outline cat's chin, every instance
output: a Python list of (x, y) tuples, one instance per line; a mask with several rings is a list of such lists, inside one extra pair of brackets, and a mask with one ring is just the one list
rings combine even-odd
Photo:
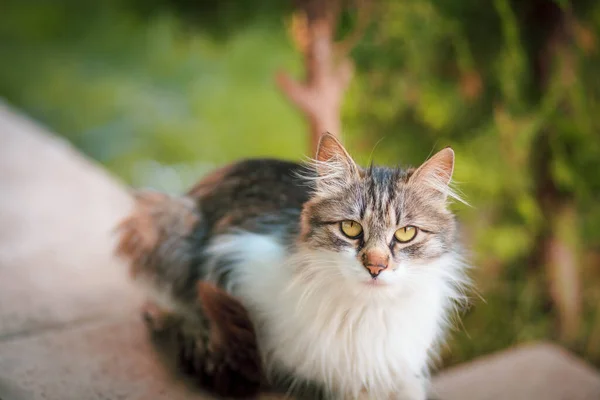
[(363, 281), (362, 282), (363, 285), (370, 287), (388, 287), (390, 284), (380, 279), (374, 278), (376, 279), (370, 278)]

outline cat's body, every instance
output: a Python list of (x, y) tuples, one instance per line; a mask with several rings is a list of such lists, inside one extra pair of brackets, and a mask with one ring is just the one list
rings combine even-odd
[[(132, 271), (137, 280), (151, 288), (153, 299), (162, 309), (192, 319), (203, 307), (198, 305), (198, 282), (210, 282), (235, 297), (246, 311), (254, 331), (243, 335), (246, 341), (255, 338), (265, 382), (277, 388), (308, 398), (363, 398), (421, 400), (425, 398), (429, 364), (443, 336), (449, 314), (459, 296), (458, 289), (465, 279), (456, 241), (454, 218), (446, 209), (447, 186), (452, 172), (453, 153), (440, 154), (416, 171), (384, 168), (359, 169), (337, 141), (326, 135), (314, 167), (275, 160), (248, 160), (223, 168), (204, 178), (183, 200), (156, 194), (140, 198), (139, 212), (125, 223), (121, 252), (132, 259)], [(223, 331), (231, 331), (230, 341), (235, 341), (240, 329), (221, 323), (221, 338), (211, 339), (226, 348)]]

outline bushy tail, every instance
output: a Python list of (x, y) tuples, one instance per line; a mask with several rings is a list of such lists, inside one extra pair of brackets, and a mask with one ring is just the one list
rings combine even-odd
[(117, 230), (119, 236), (116, 253), (130, 262), (130, 275), (134, 280), (142, 282), (153, 292), (160, 292), (159, 297), (170, 297), (177, 302), (190, 303), (194, 301), (196, 296), (195, 286), (198, 279), (197, 265), (194, 261), (198, 258), (198, 242), (202, 240), (201, 235), (202, 217), (194, 200), (186, 197), (178, 197), (156, 192), (142, 191), (135, 193), (134, 209), (131, 214), (118, 225)]
[[(202, 281), (199, 273), (203, 235), (201, 213), (195, 200), (187, 197), (175, 197), (155, 192), (140, 192), (135, 195), (135, 206), (133, 211), (117, 228), (119, 235), (116, 253), (130, 262), (130, 272), (133, 279), (142, 282), (149, 291), (150, 302), (158, 305), (152, 316), (146, 310), (145, 315), (152, 331), (157, 329), (174, 333), (177, 338), (175, 349), (178, 364), (188, 375), (192, 376), (206, 389), (220, 396), (253, 399), (261, 389), (263, 376), (260, 354), (253, 325), (245, 308), (237, 299), (209, 283)], [(161, 315), (176, 323), (162, 325), (157, 322)]]

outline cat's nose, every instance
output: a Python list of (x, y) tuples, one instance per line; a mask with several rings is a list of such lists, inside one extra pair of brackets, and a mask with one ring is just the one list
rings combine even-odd
[(372, 251), (363, 253), (363, 264), (368, 271), (372, 278), (376, 278), (380, 273), (388, 267), (389, 258), (387, 254), (375, 251)]
[(376, 278), (383, 270), (387, 268), (386, 266), (378, 265), (367, 265), (366, 267), (368, 271), (372, 278)]

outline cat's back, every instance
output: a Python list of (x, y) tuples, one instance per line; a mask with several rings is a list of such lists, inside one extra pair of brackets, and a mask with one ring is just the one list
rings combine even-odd
[(303, 204), (309, 199), (309, 186), (302, 175), (311, 174), (304, 165), (290, 161), (264, 158), (266, 159), (246, 159), (220, 168), (210, 173), (206, 176), (188, 192), (188, 196), (195, 200), (202, 213), (207, 228), (214, 233), (233, 227), (241, 227), (246, 228), (258, 219), (281, 218), (286, 215), (298, 216)]

